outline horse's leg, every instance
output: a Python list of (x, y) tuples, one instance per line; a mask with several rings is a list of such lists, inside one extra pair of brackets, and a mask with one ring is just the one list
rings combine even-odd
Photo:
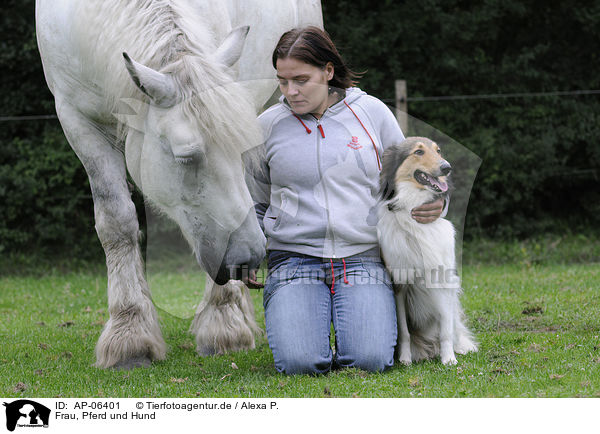
[(248, 290), (241, 281), (230, 281), (224, 286), (218, 285), (207, 276), (203, 298), (198, 307), (190, 328), (190, 332), (195, 335), (198, 355), (205, 356), (251, 349), (255, 348), (254, 334), (262, 333), (254, 318), (254, 311)]
[(189, 331), (195, 336), (197, 353), (202, 356), (207, 356), (219, 353), (217, 342), (218, 336), (212, 332), (212, 327), (220, 327), (215, 323), (222, 319), (220, 315), (213, 296), (213, 289), (219, 290), (219, 287), (207, 275), (202, 299), (198, 306), (190, 327)]
[(127, 186), (123, 152), (115, 148), (110, 138), (103, 134), (100, 128), (86, 118), (76, 109), (69, 104), (60, 104), (57, 97), (57, 112), (66, 136), (85, 168), (89, 178), (94, 203), (95, 225), (98, 236), (105, 251), (108, 277), (108, 306), (110, 315), (96, 346), (96, 366), (103, 368), (113, 367), (127, 369), (140, 366), (148, 366), (151, 360), (165, 358), (166, 346), (160, 330), (157, 315), (144, 274), (143, 260), (138, 242), (139, 226), (136, 211)]

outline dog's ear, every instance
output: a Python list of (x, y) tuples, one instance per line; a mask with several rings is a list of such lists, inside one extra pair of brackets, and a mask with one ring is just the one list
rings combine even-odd
[(390, 200), (395, 196), (395, 178), (397, 170), (410, 154), (410, 147), (406, 145), (406, 141), (399, 144), (394, 145), (386, 149), (383, 155), (383, 166), (380, 175), (380, 186), (379, 193), (380, 199), (385, 201)]

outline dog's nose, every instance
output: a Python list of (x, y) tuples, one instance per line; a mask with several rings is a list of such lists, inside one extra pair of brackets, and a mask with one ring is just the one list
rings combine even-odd
[(452, 168), (450, 164), (446, 161), (445, 161), (441, 164), (440, 169), (441, 173), (442, 171), (443, 176), (446, 176), (451, 172)]

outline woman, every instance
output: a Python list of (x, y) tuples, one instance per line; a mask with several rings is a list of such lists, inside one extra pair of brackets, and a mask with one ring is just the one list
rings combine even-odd
[[(333, 367), (355, 367), (370, 371), (381, 371), (392, 366), (397, 333), (394, 297), (390, 279), (380, 258), (375, 225), (378, 183), (383, 149), (405, 139), (393, 114), (382, 102), (354, 87), (357, 76), (346, 66), (326, 32), (314, 27), (288, 31), (281, 38), (272, 56), (282, 96), (279, 103), (265, 111), (259, 118), (265, 134), (265, 167), (249, 183), (256, 205), (258, 219), (267, 237), (269, 275), (264, 288), (264, 305), (267, 336), (277, 370), (288, 374), (305, 373), (325, 373)], [(414, 218), (423, 224), (434, 220), (442, 213), (443, 202), (439, 201), (413, 210)], [(331, 322), (335, 332), (335, 355), (330, 345)]]

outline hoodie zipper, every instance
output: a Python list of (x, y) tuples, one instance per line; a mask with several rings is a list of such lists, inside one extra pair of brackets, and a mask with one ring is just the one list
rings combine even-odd
[[(321, 120), (324, 116), (327, 111), (327, 109), (321, 118), (317, 118), (313, 115), (316, 121), (317, 128), (321, 134), (317, 134), (317, 149), (318, 169), (319, 177), (322, 181), (323, 178), (321, 156), (321, 140), (325, 138), (325, 135), (321, 124)], [(327, 212), (327, 217), (328, 225), (331, 229), (332, 241), (332, 258), (336, 258), (335, 249), (335, 234), (334, 227), (331, 221), (329, 201), (327, 191), (326, 185), (327, 184), (323, 183), (323, 190), (325, 199), (325, 203)]]

